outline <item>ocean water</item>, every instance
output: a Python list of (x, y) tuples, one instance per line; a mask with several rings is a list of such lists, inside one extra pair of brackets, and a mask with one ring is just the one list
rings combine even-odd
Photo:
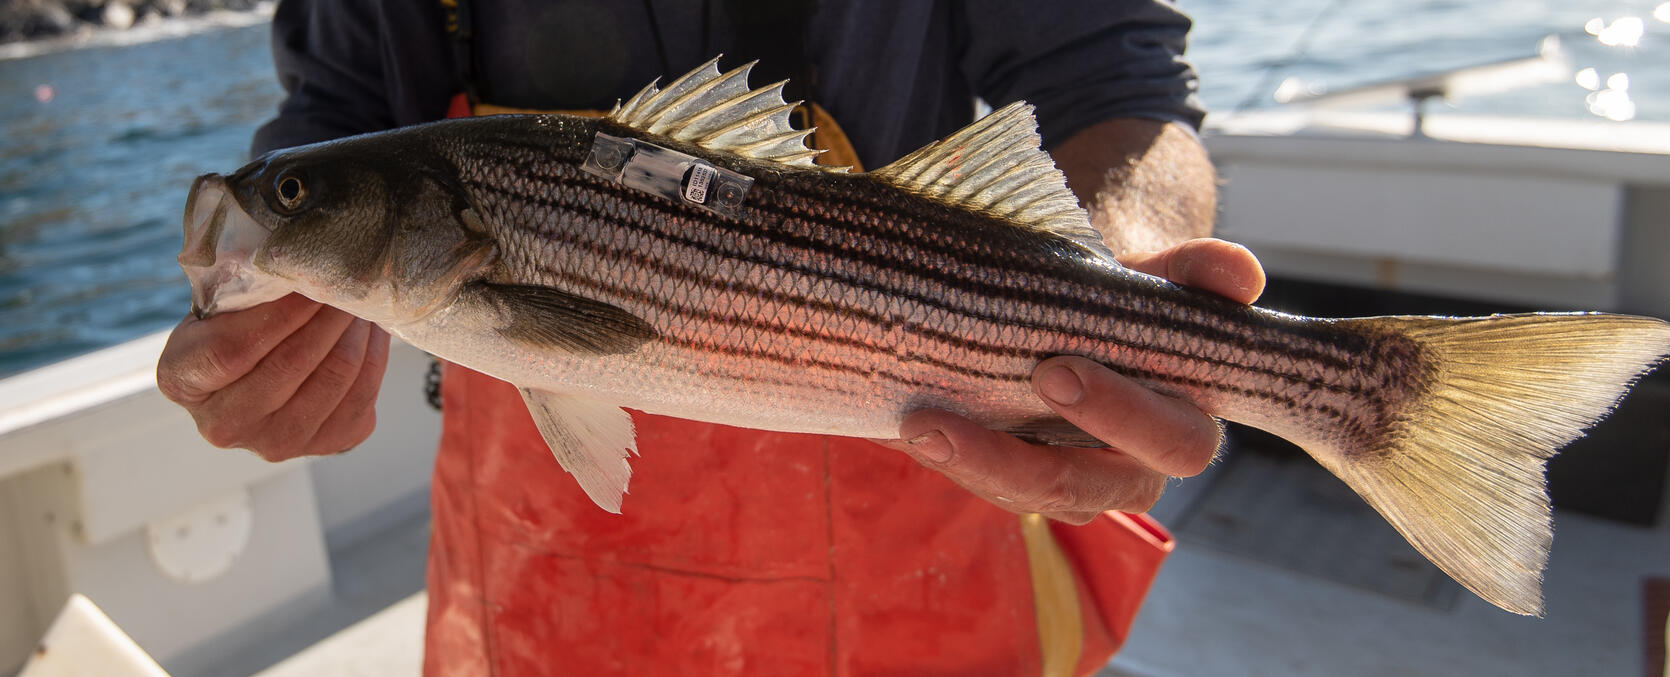
[(1575, 74), (1567, 79), (1496, 94), (1464, 97), (1430, 106), (1429, 112), (1585, 119), (1670, 121), (1670, 26), (1670, 0), (1401, 0), (1393, 3), (1368, 0), (1291, 0), (1287, 2), (1260, 2), (1253, 0), (1182, 0), (1196, 22), (1188, 54), (1201, 73), (1201, 96), (1213, 112), (1231, 112), (1251, 101), (1270, 106), (1272, 89), (1290, 77), (1297, 88), (1327, 91), (1534, 55), (1542, 38), (1554, 35), (1568, 54)]
[[(173, 326), (189, 307), (188, 288), (173, 259), (180, 246), (180, 216), (189, 182), (200, 173), (233, 168), (246, 160), (249, 136), (277, 107), (281, 94), (272, 74), (265, 24), (189, 33), (163, 27), (78, 49), (16, 57), (34, 50), (0, 50), (0, 377)], [(1201, 96), (1216, 116), (1247, 106), (1269, 106), (1274, 87), (1320, 91), (1530, 55), (1545, 35), (1560, 37), (1579, 73), (1568, 80), (1432, 106), (1434, 111), (1616, 120), (1618, 134), (1628, 134), (1632, 120), (1670, 122), (1670, 0), (1408, 0), (1393, 3), (1362, 0), (1184, 0), (1181, 4), (1197, 20), (1189, 54), (1202, 76)]]
[(120, 47), (86, 48), (0, 61), (0, 375), (13, 373), (173, 326), (189, 308), (189, 290), (174, 259), (181, 246), (181, 214), (189, 183), (202, 172), (242, 165), (253, 129), (274, 112), (282, 93), (273, 75), (266, 27), (254, 25)]

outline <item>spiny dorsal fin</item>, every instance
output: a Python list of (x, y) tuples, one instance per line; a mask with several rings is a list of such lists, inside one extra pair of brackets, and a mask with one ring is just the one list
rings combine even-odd
[(870, 174), (906, 190), (960, 207), (970, 208), (1024, 227), (1065, 236), (1112, 260), (1112, 254), (1097, 231), (1090, 226), (1087, 212), (1080, 206), (1050, 156), (1042, 150), (1032, 106), (1023, 102), (1016, 102), (990, 114), (946, 138), (926, 146)]
[(747, 76), (755, 61), (722, 74), (717, 68), (718, 56), (663, 88), (652, 82), (623, 104), (618, 104), (605, 118), (636, 129), (699, 145), (705, 148), (793, 166), (845, 172), (847, 168), (831, 168), (815, 165), (812, 160), (821, 152), (805, 146), (804, 139), (815, 130), (795, 130), (790, 121), (790, 113), (797, 104), (785, 102), (782, 97), (783, 82), (756, 89), (748, 89)]

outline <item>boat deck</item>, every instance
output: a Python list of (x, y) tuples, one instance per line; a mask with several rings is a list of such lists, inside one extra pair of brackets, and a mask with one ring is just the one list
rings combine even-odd
[[(1556, 540), (1546, 577), (1547, 616), (1539, 620), (1501, 612), (1444, 579), (1425, 588), (1406, 583), (1426, 575), (1419, 567), (1402, 567), (1395, 549), (1385, 556), (1383, 526), (1372, 514), (1355, 529), (1345, 525), (1364, 517), (1350, 510), (1295, 511), (1279, 522), (1250, 518), (1225, 526), (1219, 511), (1247, 486), (1268, 487), (1261, 495), (1272, 505), (1293, 506), (1327, 496), (1326, 482), (1310, 475), (1310, 465), (1248, 452), (1217, 465), (1200, 477), (1175, 483), (1152, 513), (1177, 531), (1179, 546), (1160, 574), (1125, 647), (1100, 677), (1157, 677), (1173, 675), (1596, 675), (1642, 675), (1649, 640), (1643, 592), (1648, 578), (1670, 576), (1670, 515), (1662, 515), (1656, 527), (1636, 527), (1557, 510)], [(334, 605), (210, 672), (285, 677), (308, 675), (415, 675), (419, 673), (425, 596), (421, 593), (428, 519), (421, 515), (331, 555), (337, 600)], [(1275, 561), (1270, 552), (1238, 546), (1228, 529), (1263, 531), (1255, 540), (1291, 543), (1315, 556)], [(1373, 577), (1328, 568), (1339, 561), (1354, 561), (1357, 571), (1389, 571), (1404, 578), (1404, 585), (1377, 585)], [(1371, 554), (1350, 552), (1353, 541)]]

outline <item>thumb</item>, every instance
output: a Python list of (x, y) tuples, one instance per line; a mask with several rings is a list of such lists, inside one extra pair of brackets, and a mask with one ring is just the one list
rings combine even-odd
[(1205, 469), (1215, 457), (1222, 440), (1222, 430), (1217, 421), (1191, 404), (1153, 391), (1136, 381), (1122, 376), (1088, 359), (1064, 356), (1046, 359), (1034, 370), (1032, 383), (1039, 397), (1074, 425), (1148, 467), (1167, 475), (1183, 477), (1196, 475)]

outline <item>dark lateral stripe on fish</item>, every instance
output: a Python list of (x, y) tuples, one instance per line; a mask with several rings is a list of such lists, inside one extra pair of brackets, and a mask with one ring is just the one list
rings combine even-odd
[[(1014, 269), (969, 258), (962, 259), (964, 264), (993, 274), (990, 279), (974, 282), (953, 272), (923, 269), (913, 258), (925, 261), (969, 254), (961, 249), (940, 250), (923, 247), (922, 241), (899, 229), (898, 237), (875, 237), (889, 231), (845, 222), (842, 216), (819, 217), (795, 210), (775, 209), (763, 202), (755, 206), (768, 214), (814, 227), (770, 229), (768, 218), (761, 224), (742, 224), (747, 230), (730, 230), (734, 234), (763, 237), (778, 246), (800, 252), (815, 253), (837, 247), (846, 250), (844, 259), (903, 276), (935, 282), (950, 290), (964, 292), (968, 298), (980, 297), (1045, 307), (1057, 311), (1070, 307), (1090, 313), (1119, 313), (1148, 326), (1187, 333), (1207, 343), (1214, 343), (1282, 359), (1295, 354), (1348, 374), (1358, 369), (1342, 355), (1347, 352), (1318, 342), (1320, 348), (1256, 339), (1266, 327), (1247, 323), (1241, 318), (1213, 313), (1206, 308), (1181, 306), (1183, 315), (1158, 314), (1097, 296), (1112, 295), (1129, 296), (1129, 291), (1089, 286), (1060, 275), (1060, 270), (1017, 265)], [(598, 184), (594, 187), (640, 206), (678, 217), (681, 207), (667, 202), (652, 202), (610, 184)], [(984, 319), (1010, 321), (1037, 321), (1029, 317), (996, 318), (973, 308), (951, 306), (953, 296), (931, 305)], [(786, 262), (707, 248), (706, 253), (731, 256), (782, 267)], [(866, 251), (854, 251), (853, 240), (879, 240), (896, 247), (873, 247)], [(895, 225), (902, 222), (881, 212), (873, 215), (877, 224)], [(884, 289), (887, 293), (922, 299), (907, 287)], [(818, 240), (803, 234), (828, 229), (832, 236)], [(1040, 290), (1044, 286), (1064, 286), (1080, 293)], [(916, 256), (888, 257), (887, 252), (907, 252)], [(799, 197), (804, 202), (814, 202), (823, 196)], [(849, 278), (848, 283), (875, 289)], [(1014, 260), (1035, 265), (1033, 258)], [(800, 273), (814, 272), (804, 268), (796, 268)], [(527, 198), (545, 202), (535, 194)], [(643, 224), (629, 224), (643, 231)], [(995, 248), (1006, 255), (1011, 250)], [(566, 205), (583, 209), (586, 205)]]
[[(604, 249), (585, 239), (554, 233), (543, 233), (549, 241), (568, 246), (583, 247), (595, 255), (630, 259), (655, 270), (664, 277), (683, 279), (711, 288), (723, 283), (738, 287), (734, 283), (694, 277), (692, 270), (682, 269), (632, 250)], [(669, 237), (663, 233), (637, 228), (634, 221), (618, 219), (589, 208), (571, 205), (566, 208), (582, 211), (599, 220), (665, 240), (676, 246), (688, 247), (710, 257), (732, 258), (751, 265), (767, 267), (799, 275), (809, 275), (809, 271), (784, 266), (772, 261), (736, 256), (723, 251), (717, 251), (707, 244), (683, 238)], [(746, 285), (741, 286), (750, 294), (817, 310), (831, 311), (865, 320), (877, 326), (891, 326), (891, 320), (859, 307), (840, 306), (813, 299), (803, 298)], [(941, 334), (941, 336), (966, 348), (976, 348), (986, 353), (1004, 356), (1021, 355), (1009, 346), (981, 344), (964, 338)], [(1066, 332), (1055, 332), (1086, 340), (1105, 342), (1143, 351), (1144, 346), (1125, 344), (1105, 336), (1077, 335)], [(882, 294), (906, 297), (895, 290), (848, 282), (850, 286)], [(940, 306), (941, 310), (957, 312), (973, 319), (991, 323), (996, 321), (992, 318)], [(1177, 357), (1187, 357), (1181, 354), (1172, 354)]]
[[(1255, 367), (1242, 366), (1201, 356), (1188, 354), (1162, 345), (1152, 348), (1143, 345), (1125, 343), (1125, 347), (1140, 351), (1169, 355), (1185, 362), (1200, 362), (1213, 363), (1238, 371), (1263, 375), (1277, 380), (1312, 386), (1320, 389), (1366, 399), (1377, 405), (1385, 404), (1377, 391), (1365, 391), (1361, 385), (1341, 386), (1325, 381), (1294, 374), (1288, 374)], [(938, 334), (941, 339), (964, 348), (977, 347), (991, 349), (992, 347), (974, 343), (961, 337)], [(1300, 403), (1291, 403), (1290, 399), (1278, 393), (1270, 393), (1260, 397), (1307, 409), (1314, 408)], [(1121, 341), (1104, 337), (1062, 332), (1081, 339), (1116, 344)], [(1154, 380), (1165, 380), (1160, 374), (1138, 371), (1133, 372)], [(1332, 408), (1321, 408), (1332, 417), (1345, 418), (1343, 414)], [(1235, 388), (1219, 388), (1209, 387), (1206, 389), (1227, 392), (1242, 392)], [(629, 252), (597, 252), (602, 255), (625, 255)], [(972, 319), (992, 321), (977, 315), (971, 315)], [(996, 351), (1008, 351), (1007, 347), (997, 346)], [(1040, 359), (1048, 355), (1034, 354), (1033, 358)], [(768, 262), (755, 262), (759, 265), (774, 265)], [(856, 309), (846, 309), (847, 312), (861, 312)], [(879, 293), (888, 293), (883, 290), (870, 289)], [(597, 217), (607, 220), (606, 216)], [(716, 253), (720, 257), (726, 254)]]
[[(1175, 357), (1186, 361), (1210, 364), (1245, 372), (1259, 374), (1283, 381), (1377, 401), (1376, 391), (1357, 383), (1343, 385), (1302, 375), (1236, 363), (1228, 360), (1211, 358), (1159, 343), (1137, 343), (1121, 337), (1085, 333), (1068, 327), (1035, 327), (1040, 331), (1048, 331), (1076, 339), (1103, 342), (1129, 349)], [(703, 242), (644, 227), (636, 220), (626, 219), (605, 213), (589, 205), (556, 203), (548, 204), (542, 200), (530, 198), (535, 202), (551, 209), (568, 209), (585, 213), (598, 220), (650, 236), (659, 237), (674, 244), (689, 247), (709, 256), (731, 258), (756, 265), (767, 266), (803, 275), (818, 275), (820, 271), (809, 270), (768, 259), (738, 255)], [(853, 287), (903, 298), (989, 323), (1002, 323), (1006, 318), (994, 318), (969, 309), (958, 308), (932, 297), (926, 297), (895, 289), (877, 287), (853, 280), (842, 280)], [(945, 335), (947, 339), (968, 348), (978, 347), (994, 354), (1011, 354), (1008, 347), (974, 343), (967, 339)], [(495, 192), (515, 197), (528, 197), (498, 186), (483, 186)], [(635, 256), (636, 252), (620, 251), (598, 251), (599, 256)], [(577, 239), (563, 238), (560, 242), (569, 245), (585, 244)], [(866, 313), (860, 308), (840, 308), (845, 313)], [(1281, 348), (1288, 353), (1299, 350), (1297, 346), (1285, 345)], [(1188, 328), (1170, 327), (1176, 333), (1188, 333)], [(870, 319), (880, 322), (886, 321), (871, 314)], [(1251, 350), (1244, 346), (1236, 345), (1232, 347)], [(549, 238), (554, 233), (541, 233)], [(1036, 301), (1029, 301), (1037, 305), (1045, 305)]]
[[(913, 380), (890, 371), (851, 366), (839, 363), (730, 346), (712, 339), (662, 334), (658, 339), (661, 343), (688, 350), (756, 360), (798, 368), (813, 368), (869, 378), (879, 377), (909, 386), (938, 388), (939, 384)], [(1109, 369), (1129, 378), (1140, 379), (1198, 389), (1216, 391), (1270, 401), (1288, 408), (1314, 412), (1345, 422), (1351, 431), (1361, 426), (1348, 412), (1338, 407), (1299, 401), (1281, 394), (1176, 375), (1151, 372), (1118, 364), (1107, 364)], [(1005, 382), (1026, 382), (1031, 374), (1012, 375), (973, 369), (919, 354), (914, 356), (915, 360), (953, 373)], [(790, 328), (749, 321), (762, 329), (791, 334), (796, 333)], [(597, 291), (620, 294), (624, 298), (635, 293), (619, 288), (611, 289), (602, 285), (594, 285)], [(563, 276), (565, 282), (580, 283), (595, 282), (584, 278)], [(701, 319), (700, 312), (683, 313)], [(812, 338), (823, 339), (822, 335), (806, 335)], [(748, 372), (752, 380), (757, 372)]]
[[(1036, 279), (1019, 279), (1014, 270), (964, 258), (964, 263), (1002, 274), (990, 279), (970, 288), (967, 280), (946, 272), (933, 275), (935, 282), (970, 294), (1036, 305), (1083, 306), (1087, 311), (1122, 312), (1152, 326), (1189, 333), (1201, 340), (1261, 354), (1271, 358), (1298, 355), (1348, 374), (1358, 368), (1344, 357), (1352, 347), (1314, 343), (1315, 347), (1257, 340), (1264, 326), (1246, 323), (1242, 318), (1212, 313), (1203, 307), (1187, 307), (1183, 315), (1165, 315), (1139, 311), (1112, 301), (1097, 303), (1086, 297), (1110, 293), (1124, 295), (1128, 292), (1084, 285), (1056, 274), (1062, 271), (1047, 268), (1035, 269)], [(510, 163), (525, 176), (509, 181), (510, 187), (486, 180), (482, 186), (551, 208), (590, 208), (586, 204), (558, 201), (550, 196), (578, 189), (577, 195), (606, 192), (623, 202), (674, 217), (702, 216), (685, 207), (570, 170), (552, 163), (531, 161)], [(841, 213), (808, 217), (800, 210), (768, 210), (763, 202), (754, 206), (780, 217), (790, 218), (842, 234), (846, 241), (879, 239), (920, 254), (922, 261), (949, 255), (966, 255), (968, 251), (923, 249), (920, 239), (899, 228), (875, 228), (844, 222)], [(746, 237), (764, 237), (778, 245), (808, 252), (820, 251), (819, 245), (843, 245), (842, 238), (815, 240), (788, 229), (774, 235), (765, 224), (743, 223), (745, 230), (731, 229), (729, 233)], [(849, 252), (849, 259), (881, 269), (921, 279), (925, 271), (908, 259), (888, 258), (874, 254)], [(879, 202), (854, 203), (877, 212), (871, 215), (876, 223), (890, 226), (902, 222), (885, 211), (924, 206), (919, 198), (908, 198), (891, 205)], [(1038, 282), (1061, 284), (1084, 291), (1084, 295), (1051, 294), (1047, 299), (1036, 297)], [(829, 192), (805, 195), (786, 190), (788, 181), (777, 190), (806, 204), (854, 193)], [(999, 261), (1032, 270), (1035, 259), (1007, 259), (1012, 249), (992, 246), (990, 253)], [(784, 263), (747, 256), (748, 260), (780, 266)], [(734, 257), (738, 254), (707, 248), (707, 252)], [(964, 314), (987, 317), (973, 309), (958, 309)], [(888, 293), (911, 294), (910, 289), (887, 289)], [(632, 223), (633, 228), (644, 231), (645, 224)], [(1018, 293), (992, 294), (996, 289)], [(890, 249), (881, 246), (873, 251), (886, 252)]]
[[(609, 284), (589, 277), (547, 270), (546, 273), (566, 284), (617, 298), (629, 299), (685, 318), (703, 321), (713, 324), (759, 330), (871, 352), (893, 354), (890, 348), (877, 347), (853, 338), (805, 331), (756, 318), (722, 314), (696, 308), (680, 306), (649, 293), (630, 287)], [(861, 375), (886, 374), (898, 382), (917, 387), (930, 386), (930, 382), (912, 380), (900, 375), (865, 367), (823, 360), (809, 360), (799, 356), (807, 353), (783, 354), (764, 350), (729, 347), (701, 339), (696, 331), (686, 335), (664, 331), (659, 338), (661, 342), (687, 349), (697, 349), (718, 354), (762, 360), (792, 366), (811, 366), (841, 373)], [(996, 372), (978, 369), (919, 355), (918, 360), (949, 372), (996, 381), (1016, 382), (1028, 380), (1029, 375)]]
[[(546, 269), (547, 273), (573, 284), (625, 298), (689, 318), (720, 324), (781, 332), (799, 338), (819, 341), (880, 354), (893, 355), (892, 349), (855, 338), (810, 332), (771, 324), (755, 319), (716, 313), (698, 308), (680, 306), (653, 295), (625, 287), (603, 285), (583, 277)], [(882, 329), (891, 329), (893, 320), (859, 307), (844, 306), (817, 299), (789, 294), (744, 283), (728, 282), (731, 291), (778, 303), (860, 320)], [(634, 251), (612, 250), (594, 242), (577, 239), (552, 240), (579, 248), (601, 257), (611, 257), (630, 261), (665, 279), (684, 281), (710, 289), (719, 288), (715, 280), (701, 277), (699, 270), (681, 267)], [(1040, 361), (1058, 353), (983, 342), (924, 326), (913, 326), (909, 328), (914, 334), (963, 350), (1001, 357)], [(1375, 401), (1374, 393), (1364, 393), (1316, 379), (1297, 381), (1283, 373), (1240, 365), (1219, 359), (1181, 354), (1175, 351), (1150, 350), (1139, 346), (1121, 346), (1136, 351), (1163, 355), (1216, 366)], [(1009, 381), (1025, 381), (1031, 373), (1015, 374), (967, 370), (959, 365), (923, 355), (919, 360), (954, 372)], [(1153, 372), (1134, 370), (1145, 378), (1157, 378)], [(1050, 329), (1032, 329), (1036, 332), (1062, 334)], [(1099, 338), (1067, 336), (1084, 340), (1103, 341)], [(1287, 400), (1274, 395), (1271, 399)]]
[[(1014, 248), (1013, 241), (986, 242), (976, 259), (967, 248), (941, 249), (924, 248), (920, 232), (907, 227), (910, 219), (929, 220), (944, 218), (941, 205), (907, 193), (865, 175), (804, 175), (776, 170), (761, 178), (770, 189), (752, 207), (784, 219), (795, 219), (814, 228), (784, 229), (775, 243), (808, 251), (821, 251), (832, 247), (848, 249), (854, 240), (875, 240), (893, 247), (871, 247), (874, 252), (907, 251), (920, 254), (920, 261), (948, 258), (1002, 273), (974, 288), (953, 284), (962, 291), (989, 296), (989, 289), (1022, 292), (1023, 296), (1005, 295), (1004, 300), (1075, 305), (1106, 311), (1138, 312), (1149, 324), (1178, 326), (1205, 341), (1281, 357), (1296, 354), (1349, 374), (1359, 368), (1346, 357), (1370, 347), (1354, 335), (1336, 338), (1351, 345), (1315, 344), (1318, 348), (1258, 340), (1265, 326), (1196, 306), (1179, 306), (1183, 315), (1160, 315), (1132, 310), (1130, 306), (1108, 301), (1105, 305), (1087, 301), (1097, 293), (1109, 293), (1106, 288), (1087, 286), (1060, 275), (1061, 270), (1040, 265), (1040, 258)], [(552, 163), (536, 162), (517, 166), (534, 179), (565, 185), (584, 182), (586, 188), (617, 195), (641, 206), (694, 215), (688, 208), (668, 201), (644, 202), (643, 195), (588, 175), (573, 176), (571, 168)], [(1044, 302), (1024, 297), (1035, 292), (1039, 281), (1066, 285), (1087, 294), (1057, 293)], [(919, 273), (912, 260), (868, 256), (866, 262), (875, 264), (882, 261), (904, 264), (906, 268), (877, 265), (880, 269)], [(1086, 256), (1083, 246), (1050, 233), (1030, 233), (1040, 241), (1053, 239), (1059, 246)], [(770, 235), (771, 222), (742, 224), (753, 234)], [(829, 231), (832, 237), (816, 239), (800, 234)], [(967, 281), (952, 275), (941, 275), (938, 282)], [(969, 227), (964, 235), (992, 234)], [(837, 207), (818, 214), (817, 206), (827, 204)], [(979, 215), (963, 214), (957, 218), (984, 220)], [(1019, 279), (1016, 272), (1034, 275), (1037, 279)], [(1111, 293), (1128, 296), (1130, 291), (1120, 290)], [(538, 194), (527, 198), (541, 201)]]
[[(635, 219), (628, 219), (605, 213), (589, 205), (551, 202), (538, 196), (529, 196), (497, 186), (486, 186), (491, 190), (514, 197), (524, 198), (552, 209), (570, 209), (587, 213), (601, 221), (694, 248), (710, 256), (729, 258), (807, 275), (820, 275), (822, 272), (776, 260), (743, 254), (702, 241), (646, 227)], [(1006, 318), (989, 316), (976, 309), (956, 306), (943, 299), (922, 296), (906, 288), (879, 287), (846, 275), (844, 282), (855, 287), (908, 299), (932, 307), (991, 322), (1033, 322), (1048, 318), (1028, 317)], [(1070, 327), (1053, 327), (1061, 333), (1087, 340), (1104, 341), (1138, 349), (1145, 349), (1185, 357), (1184, 352), (1158, 344), (1139, 343), (1127, 338), (1085, 333)], [(1151, 318), (1148, 325), (1164, 330), (1168, 329), (1180, 333), (1191, 333), (1193, 326), (1180, 326), (1167, 317)], [(1272, 356), (1309, 352), (1299, 345), (1280, 344), (1278, 348), (1264, 354)], [(1041, 300), (1025, 298), (1019, 300), (1029, 305), (1045, 307), (1047, 311), (1064, 312), (1059, 306), (1050, 306)], [(1337, 386), (1348, 392), (1362, 394), (1362, 386)], [(1228, 346), (1254, 353), (1256, 347), (1235, 343)], [(1276, 372), (1266, 372), (1289, 380), (1305, 378), (1297, 374), (1281, 376)], [(634, 203), (642, 208), (652, 208), (657, 205)], [(898, 275), (912, 275), (908, 272), (894, 270)], [(1353, 372), (1355, 366), (1339, 371)], [(1209, 337), (1200, 337), (1209, 342)]]
[[(1192, 306), (1182, 315), (1159, 314), (1133, 309), (1134, 304), (1121, 305), (1109, 299), (1094, 300), (1096, 294), (1130, 295), (1126, 291), (1087, 286), (1058, 275), (1038, 273), (1035, 279), (1021, 280), (1010, 271), (972, 261), (968, 264), (982, 266), (1013, 286), (971, 281), (952, 272), (927, 271), (907, 260), (848, 250), (843, 260), (868, 265), (875, 269), (932, 282), (974, 296), (1041, 306), (1059, 312), (1069, 307), (1090, 312), (1117, 313), (1131, 318), (1135, 324), (1188, 334), (1193, 338), (1268, 357), (1275, 363), (1297, 355), (1348, 376), (1360, 368), (1342, 356), (1351, 348), (1313, 341), (1302, 344), (1255, 340), (1271, 327), (1246, 323), (1242, 318), (1214, 313), (1205, 307)], [(952, 297), (928, 300), (907, 287), (884, 288), (865, 283), (844, 270), (819, 271), (690, 238), (686, 234), (653, 227), (654, 219), (626, 220), (601, 212), (582, 201), (560, 201), (549, 196), (574, 191), (575, 196), (591, 191), (608, 193), (628, 204), (662, 213), (675, 219), (693, 216), (686, 208), (604, 182), (595, 184), (590, 176), (578, 176), (559, 182), (556, 190), (525, 193), (490, 185), (490, 189), (555, 209), (570, 209), (586, 212), (603, 221), (640, 232), (654, 232), (697, 247), (702, 252), (820, 276), (840, 276), (854, 286), (895, 295), (981, 319), (1006, 322), (1035, 322), (1050, 317), (992, 317), (974, 308), (953, 306)], [(787, 229), (775, 234), (755, 224), (742, 224), (744, 229), (729, 228), (726, 232), (739, 237), (763, 237), (782, 247), (807, 252), (823, 251), (822, 243)], [(1039, 292), (1039, 282), (1064, 285), (1084, 291), (1083, 296)], [(1140, 345), (1135, 339), (1085, 335), (1067, 326), (1059, 330), (1087, 339), (1112, 340), (1127, 346)], [(915, 248), (926, 259), (958, 252)], [(844, 228), (843, 232), (861, 238), (876, 231)], [(1358, 394), (1366, 390), (1360, 386), (1345, 386)], [(824, 221), (802, 220), (811, 225), (828, 225)], [(896, 244), (914, 246), (914, 241), (898, 240)], [(1240, 327), (1240, 332), (1213, 326)], [(1012, 293), (994, 294), (998, 290)]]
[[(1246, 323), (1242, 318), (1214, 313), (1208, 308), (1197, 306), (1177, 306), (1184, 311), (1178, 314), (1164, 314), (1135, 309), (1132, 304), (1120, 304), (1107, 296), (1130, 297), (1130, 290), (1091, 286), (1062, 275), (1059, 269), (1037, 266), (1037, 257), (1016, 257), (1012, 261), (1034, 265), (995, 265), (972, 257), (961, 258), (966, 265), (981, 267), (998, 275), (976, 283), (955, 273), (926, 269), (907, 258), (887, 257), (870, 252), (889, 252), (901, 247), (915, 250), (923, 261), (969, 253), (964, 250), (924, 248), (921, 238), (912, 238), (908, 228), (891, 227), (904, 224), (879, 205), (870, 207), (882, 228), (864, 228), (840, 210), (831, 215), (814, 214), (800, 209), (773, 210), (768, 202), (760, 204), (761, 211), (815, 225), (834, 225), (832, 237), (816, 238), (801, 233), (817, 233), (817, 228), (782, 228), (775, 243), (811, 252), (822, 251), (859, 239), (876, 239), (896, 247), (874, 247), (856, 253), (850, 257), (884, 270), (933, 279), (953, 289), (975, 295), (1048, 306), (1059, 309), (1076, 307), (1106, 315), (1119, 313), (1150, 326), (1186, 332), (1205, 341), (1258, 352), (1259, 347), (1269, 349), (1269, 354), (1291, 355), (1296, 348), (1303, 356), (1344, 371), (1355, 370), (1356, 366), (1340, 356), (1324, 352), (1306, 353), (1305, 347), (1275, 342), (1248, 340), (1266, 326)], [(997, 259), (1012, 251), (995, 246), (989, 250)], [(804, 204), (825, 198), (797, 196)], [(1019, 293), (989, 294), (993, 288)], [(1070, 245), (1074, 251), (1083, 250), (1077, 245)], [(1056, 285), (1067, 289), (1048, 289)]]
[[(610, 284), (586, 276), (545, 269), (546, 273), (566, 284), (617, 298), (629, 299), (680, 316), (709, 323), (774, 332), (809, 341), (817, 341), (873, 353), (893, 355), (891, 347), (876, 346), (862, 340), (801, 330), (749, 317), (722, 314), (699, 308), (681, 306), (636, 288)], [(797, 355), (739, 348), (724, 348), (710, 341), (662, 333), (660, 341), (677, 347), (800, 367), (814, 367), (841, 373), (865, 376), (882, 375), (911, 387), (928, 387), (934, 384), (863, 366), (855, 366), (824, 360), (808, 360)], [(1116, 365), (1107, 365), (1115, 371), (1129, 377), (1232, 394), (1274, 402), (1288, 408), (1316, 412), (1341, 421), (1353, 421), (1352, 415), (1343, 408), (1297, 400), (1278, 390), (1266, 391)], [(608, 250), (592, 242), (576, 240), (561, 243), (581, 247), (597, 256), (626, 258), (667, 278), (715, 289), (713, 281), (695, 276), (692, 271), (674, 268), (638, 252)], [(960, 348), (1002, 356), (1041, 360), (1055, 354), (986, 344), (916, 325), (911, 331)], [(975, 368), (940, 359), (924, 352), (911, 355), (913, 361), (959, 375), (1005, 382), (1026, 382), (1031, 373), (1007, 373)], [(803, 307), (818, 305), (819, 309), (843, 315), (867, 314), (862, 310), (758, 289), (742, 289), (751, 295), (768, 296)], [(877, 325), (891, 325), (868, 313), (868, 319)], [(1224, 366), (1246, 371), (1252, 370), (1232, 365)], [(1281, 381), (1282, 375), (1266, 374)]]

